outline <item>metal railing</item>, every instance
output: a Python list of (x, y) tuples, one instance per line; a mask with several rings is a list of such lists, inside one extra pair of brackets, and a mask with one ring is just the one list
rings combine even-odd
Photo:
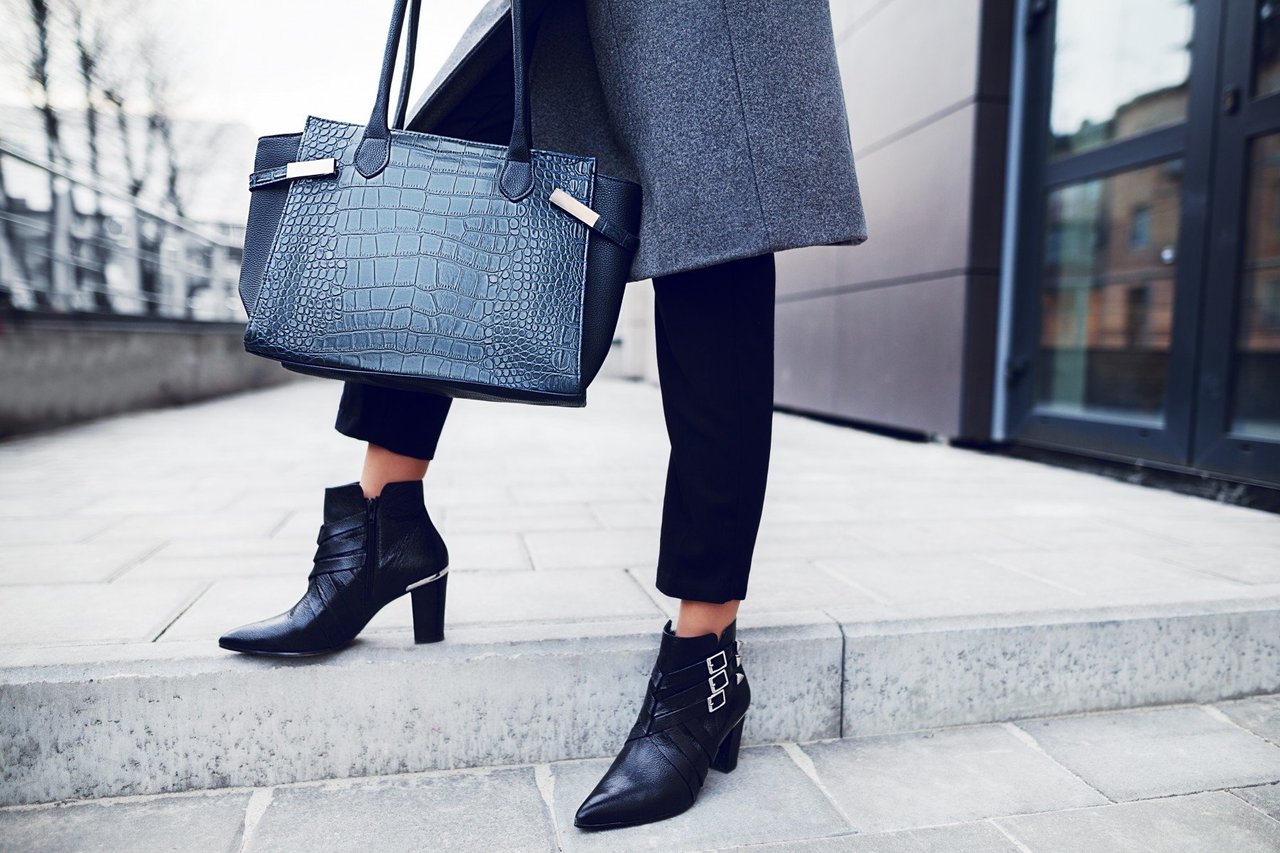
[(10, 314), (163, 319), (193, 321), (239, 321), (245, 319), (237, 291), (243, 243), (243, 227), (195, 223), (116, 189), (72, 174), (22, 152), (0, 145), (0, 311)]

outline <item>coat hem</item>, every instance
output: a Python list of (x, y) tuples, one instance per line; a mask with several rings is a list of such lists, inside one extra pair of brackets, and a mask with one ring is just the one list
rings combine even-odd
[(655, 277), (677, 274), (759, 255), (787, 250), (823, 246), (858, 246), (870, 239), (866, 229), (856, 229), (833, 235), (808, 235), (787, 240), (773, 240), (745, 244), (728, 250), (718, 245), (714, 251), (691, 253), (679, 263), (666, 266), (657, 263), (634, 268), (627, 281), (632, 282), (644, 281)]

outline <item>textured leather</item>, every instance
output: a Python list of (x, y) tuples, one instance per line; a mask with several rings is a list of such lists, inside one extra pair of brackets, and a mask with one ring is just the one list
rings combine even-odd
[[(239, 292), (247, 313), (252, 314), (260, 287), (269, 252), (287, 198), (288, 184), (281, 183), (259, 189), (251, 194), (250, 205), (239, 285)], [(283, 169), (286, 163), (296, 160), (302, 134), (284, 134), (259, 138), (255, 158), (255, 172), (276, 168)]]
[[(625, 289), (619, 283), (633, 260), (634, 250), (591, 232), (588, 244), (587, 279), (583, 302), (583, 327), (580, 375), (583, 389), (595, 378), (613, 344), (616, 326)], [(641, 199), (633, 183), (597, 174), (591, 205), (602, 217), (633, 233), (640, 229)]]
[(219, 645), (233, 651), (273, 655), (309, 655), (335, 651), (350, 643), (382, 607), (405, 593), (408, 586), (439, 573), (448, 566), (448, 550), (424, 507), (421, 481), (388, 483), (377, 498), (366, 499), (358, 482), (325, 490), (324, 519), (317, 537), (318, 545), (306, 592), (292, 608), (282, 614), (235, 629), (220, 638)]
[(361, 127), (309, 117), (297, 156), (303, 160), (333, 157), (339, 162), (337, 177), (293, 180), (245, 337), (248, 351), (295, 364), (449, 381), (456, 384), (573, 398), (582, 392), (580, 357), (588, 240), (586, 227), (548, 201), (556, 186), (581, 199), (592, 198), (594, 160), (536, 151), (537, 190), (521, 204), (509, 202), (495, 186), (503, 161), (500, 147), (394, 130), (391, 165), (373, 179), (366, 180), (351, 166)]
[[(529, 149), (529, 121), (522, 38), (516, 38), (515, 101), (511, 143), (505, 147), (387, 128), (391, 73), (408, 13), (410, 54), (416, 37), (417, 0), (396, 0), (375, 108), (366, 127), (309, 117), (294, 159), (333, 157), (339, 164), (337, 177), (287, 180), (287, 196), (278, 215), (271, 206), (281, 189), (277, 159), (258, 167), (265, 183), (253, 192), (274, 194), (266, 216), (251, 217), (245, 252), (267, 259), (241, 281), (248, 317), (245, 348), (303, 373), (455, 396), (561, 405), (584, 405), (586, 386), (597, 373), (612, 340), (622, 293), (635, 248), (630, 233), (639, 229), (640, 190), (636, 184), (612, 180), (599, 192), (594, 159)], [(604, 240), (547, 200), (556, 187), (595, 207), (609, 226)], [(513, 34), (524, 32), (519, 10), (513, 16)]]
[[(664, 625), (660, 648), (639, 714), (619, 754), (576, 812), (574, 825), (586, 829), (605, 829), (646, 823), (671, 817), (693, 806), (710, 769), (733, 770), (743, 719), (750, 703), (750, 689), (741, 664), (734, 620), (717, 639), (714, 633), (690, 638), (676, 637), (669, 621)], [(729, 748), (733, 755), (723, 755), (722, 748)]]

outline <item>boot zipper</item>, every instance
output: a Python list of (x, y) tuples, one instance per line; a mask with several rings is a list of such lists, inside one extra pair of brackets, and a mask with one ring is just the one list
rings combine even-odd
[(374, 599), (374, 579), (378, 564), (377, 515), (378, 497), (367, 498), (366, 545), (365, 551), (367, 576), (366, 587), (367, 598), (371, 603)]

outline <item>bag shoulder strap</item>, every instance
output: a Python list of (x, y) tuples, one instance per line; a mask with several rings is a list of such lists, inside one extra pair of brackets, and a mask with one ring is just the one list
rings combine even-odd
[[(372, 178), (386, 168), (390, 158), (390, 131), (388, 115), (392, 77), (407, 16), (408, 30), (406, 53), (394, 125), (403, 128), (416, 48), (421, 0), (395, 0), (379, 81), (379, 87), (371, 115), (356, 153), (355, 164), (357, 170), (364, 178)], [(525, 0), (511, 0), (511, 22), (513, 45), (513, 75), (514, 103), (512, 131), (505, 162), (499, 178), (500, 191), (511, 201), (521, 201), (533, 190), (533, 177), (531, 161), (532, 137), (530, 98), (528, 87), (528, 61), (524, 13)]]

